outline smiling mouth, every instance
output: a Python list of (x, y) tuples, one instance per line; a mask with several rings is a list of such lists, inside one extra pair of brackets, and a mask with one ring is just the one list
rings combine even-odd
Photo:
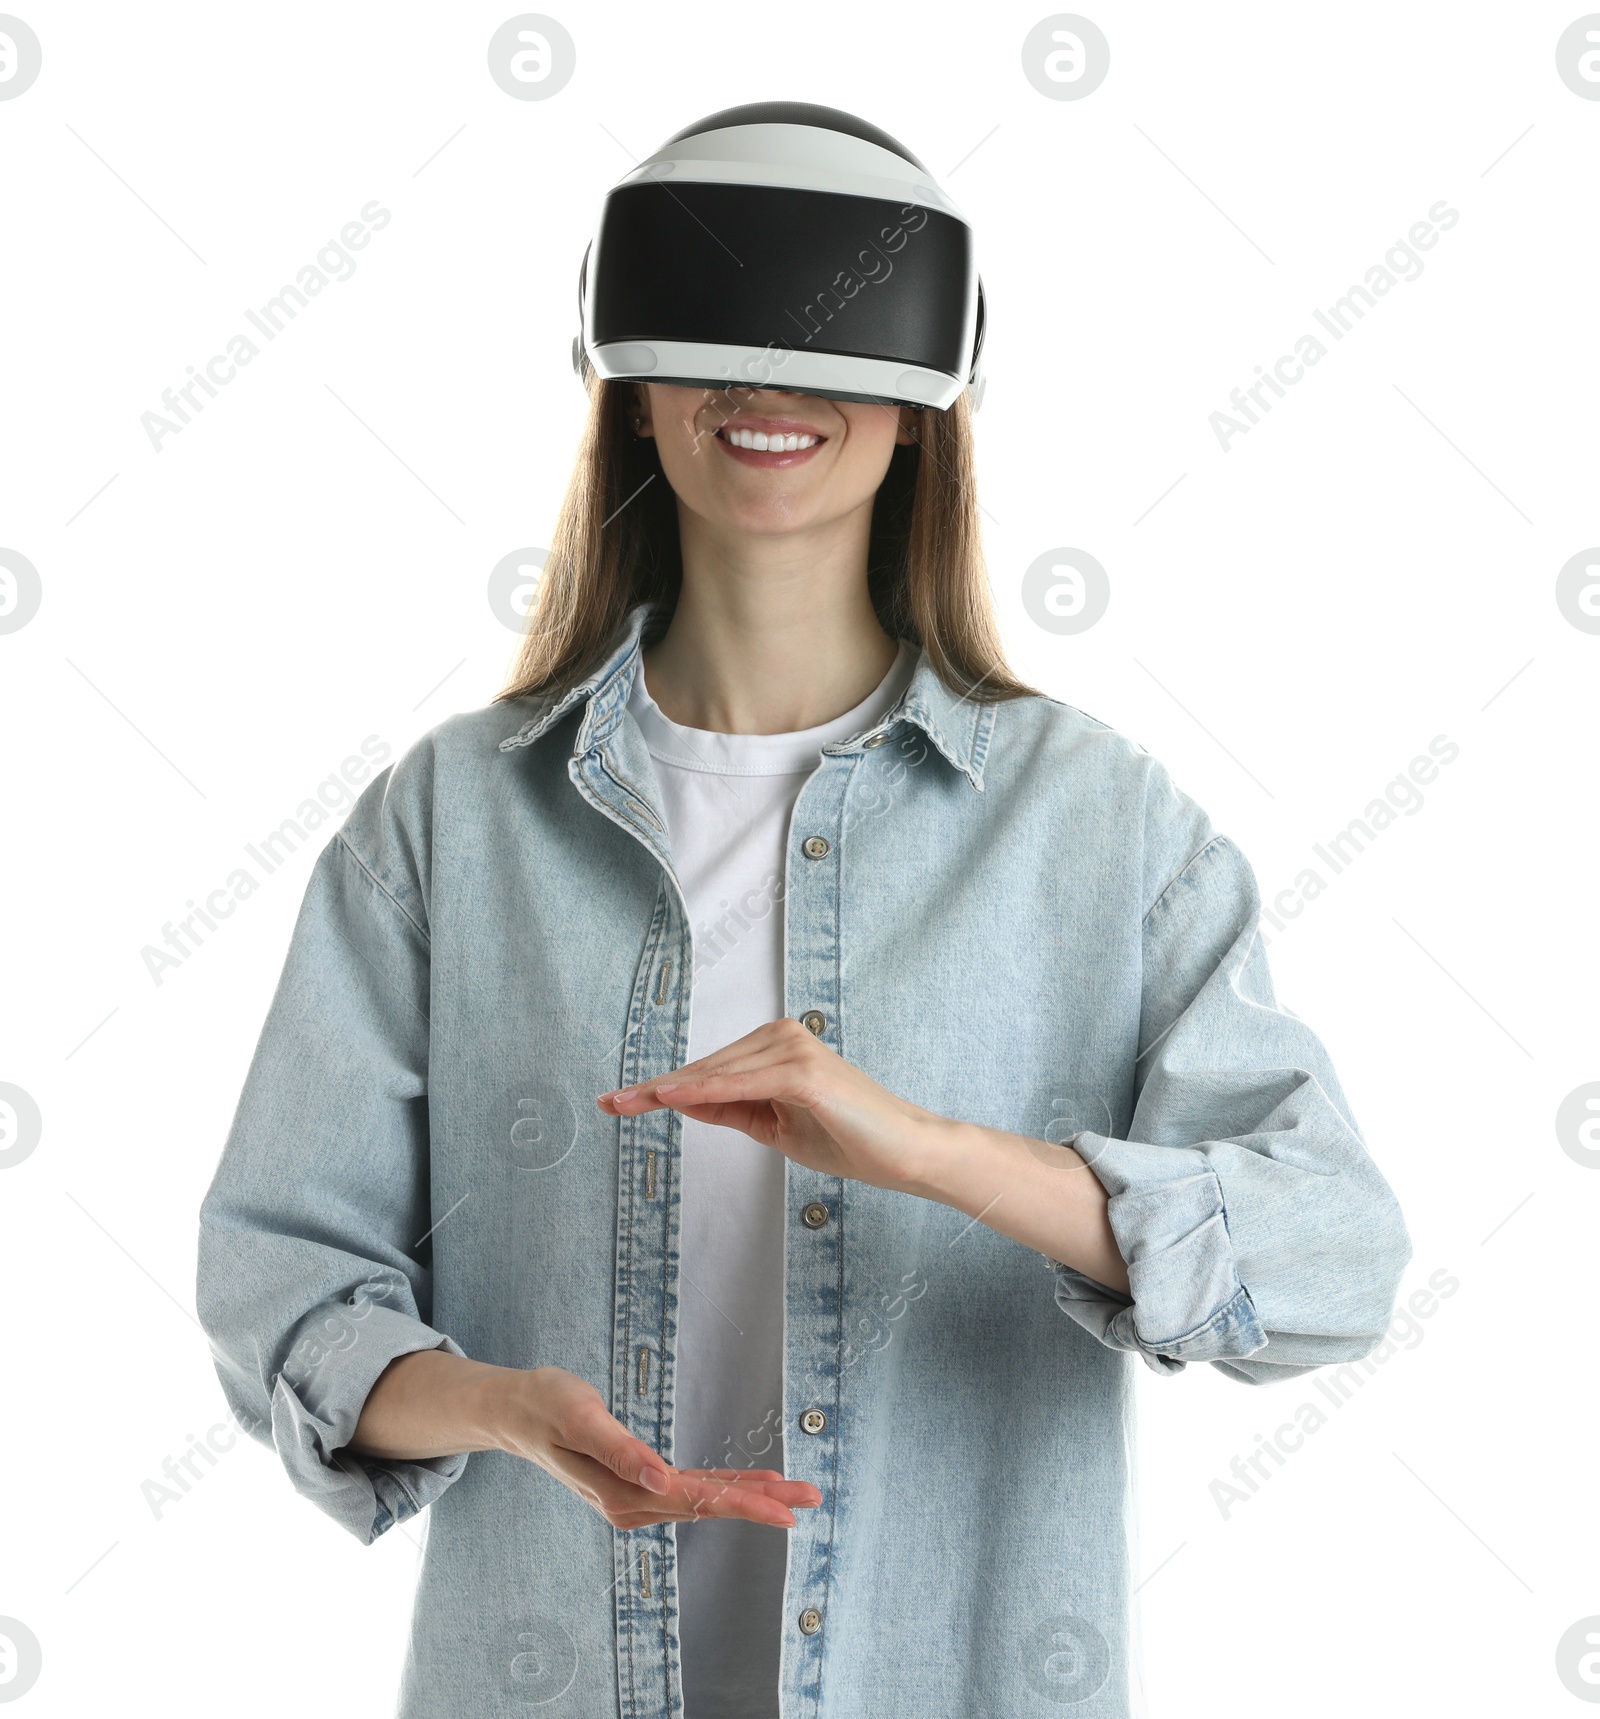
[(726, 423), (713, 432), (713, 438), (733, 457), (743, 463), (769, 467), (788, 467), (801, 463), (813, 456), (828, 438), (812, 431), (754, 429)]

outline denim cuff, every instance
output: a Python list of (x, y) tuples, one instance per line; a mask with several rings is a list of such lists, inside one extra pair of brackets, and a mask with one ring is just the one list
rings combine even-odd
[(347, 1305), (338, 1303), (332, 1316), (320, 1308), (309, 1333), (301, 1336), (273, 1384), (271, 1410), (273, 1443), (294, 1487), (366, 1544), (427, 1506), (464, 1472), (466, 1453), (425, 1460), (391, 1460), (359, 1455), (344, 1448), (352, 1437), (367, 1396), (388, 1364), (403, 1354), (437, 1348), (458, 1356), (465, 1353), (454, 1340), (401, 1311), (368, 1302), (364, 1314), (350, 1315)]
[(1267, 1340), (1250, 1297), (1237, 1276), (1220, 1183), (1205, 1155), (1194, 1148), (1153, 1146), (1083, 1131), (1067, 1142), (1088, 1162), (1108, 1194), (1108, 1219), (1129, 1275), (1130, 1295), (1124, 1296), (1055, 1261), (1057, 1305), (1106, 1345), (1136, 1352), (1157, 1372), (1178, 1372), (1189, 1362), (1242, 1358), (1266, 1346)]

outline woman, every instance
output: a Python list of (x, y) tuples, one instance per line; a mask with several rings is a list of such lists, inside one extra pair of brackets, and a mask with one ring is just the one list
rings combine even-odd
[(318, 860), (201, 1226), (200, 1305), (231, 1405), (270, 1436), (297, 1487), (365, 1541), (432, 1505), (400, 1711), (409, 1719), (551, 1711), (720, 1718), (1017, 1715), (1049, 1702), (1116, 1719), (1132, 1702), (1131, 1366), (1175, 1374), (1193, 1360), (1256, 1384), (1364, 1356), (1380, 1342), (1411, 1247), (1395, 1200), (1362, 1143), (1323, 1045), (1273, 997), (1250, 865), (1154, 758), (1104, 724), (1021, 685), (1004, 666), (980, 557), (967, 394), (940, 408), (767, 386), (718, 388), (590, 376), (587, 432), (512, 683), (494, 704), (444, 721), (370, 785)]

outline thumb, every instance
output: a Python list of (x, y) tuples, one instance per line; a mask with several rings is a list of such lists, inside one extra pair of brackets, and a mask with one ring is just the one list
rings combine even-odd
[(670, 1466), (647, 1444), (627, 1433), (620, 1423), (608, 1416), (610, 1428), (598, 1432), (588, 1453), (624, 1480), (659, 1495), (669, 1491), (671, 1484)]

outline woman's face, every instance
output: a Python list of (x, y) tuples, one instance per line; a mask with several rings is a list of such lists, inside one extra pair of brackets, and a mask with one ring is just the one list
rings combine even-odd
[(724, 390), (651, 383), (635, 384), (636, 403), (630, 416), (641, 420), (638, 433), (655, 438), (664, 472), (681, 504), (712, 525), (736, 533), (770, 536), (824, 526), (870, 504), (887, 471), (895, 444), (910, 444), (919, 413), (913, 408), (835, 400), (788, 390), (739, 388)]

